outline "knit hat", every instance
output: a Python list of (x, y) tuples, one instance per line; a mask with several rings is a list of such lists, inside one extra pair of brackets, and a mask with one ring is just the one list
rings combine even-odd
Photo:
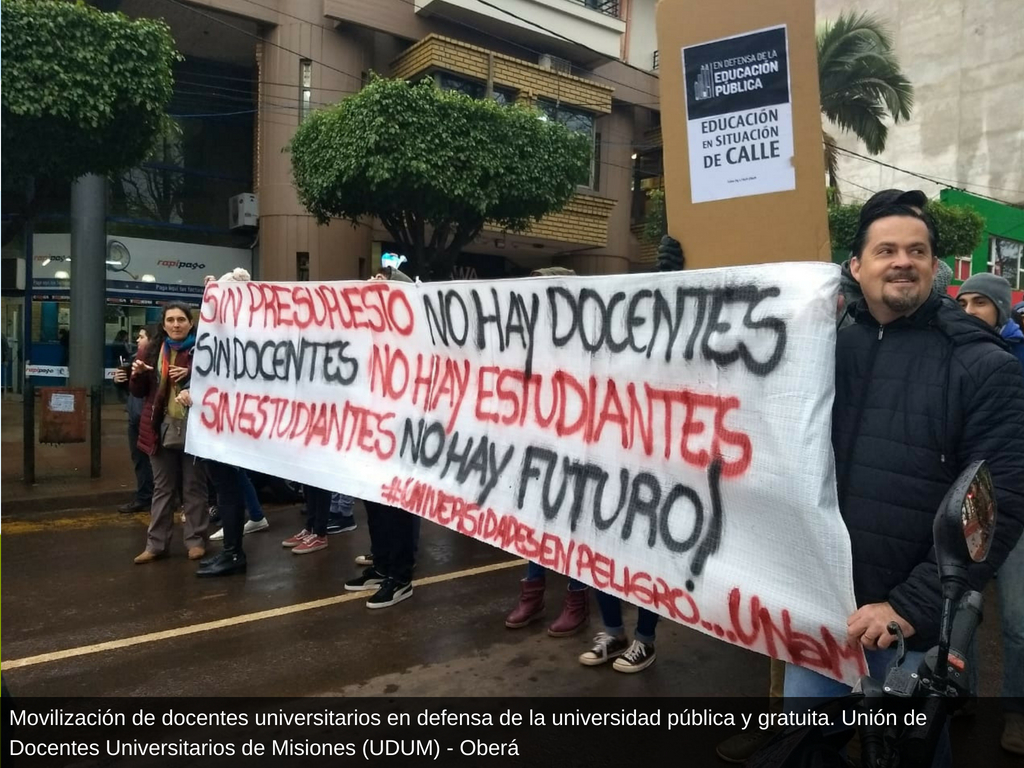
[(979, 273), (971, 277), (960, 286), (958, 296), (969, 294), (978, 294), (984, 296), (993, 302), (997, 310), (997, 328), (1001, 328), (1009, 319), (1012, 295), (1011, 287), (1008, 281), (1003, 277), (989, 273)]
[(574, 276), (577, 274), (571, 269), (555, 266), (536, 269), (531, 272), (531, 276), (543, 276), (547, 277), (560, 276)]
[(953, 276), (952, 270), (945, 261), (939, 259), (937, 262), (937, 269), (934, 277), (933, 286), (933, 294), (941, 296), (946, 295), (948, 286), (951, 284)]

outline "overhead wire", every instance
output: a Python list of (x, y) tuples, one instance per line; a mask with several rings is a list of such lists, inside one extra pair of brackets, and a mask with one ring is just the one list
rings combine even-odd
[[(211, 14), (202, 11), (179, 0), (167, 0), (167, 1), (216, 23), (220, 24), (247, 36), (272, 46), (303, 59), (307, 59), (329, 70), (345, 75), (362, 83), (363, 79), (362, 75), (356, 75), (329, 64), (315, 60), (308, 56), (275, 42), (268, 40), (264, 37), (251, 32)], [(251, 0), (244, 0), (252, 5), (276, 12), (281, 15), (296, 19), (305, 23), (309, 23), (308, 20), (302, 18), (294, 15)], [(627, 170), (633, 173), (645, 174), (652, 177), (655, 177), (661, 174), (642, 171), (634, 167), (630, 167), (608, 162), (602, 161), (601, 165)], [(628, 87), (651, 96), (657, 99), (657, 94), (639, 89), (635, 89), (634, 87), (592, 72), (591, 74), (611, 82)], [(488, 35), (495, 38), (540, 55), (540, 52), (528, 47), (502, 37), (494, 35)], [(441, 16), (448, 20), (477, 31), (483, 34), (488, 34), (471, 25)], [(415, 7), (413, 0), (402, 0), (402, 1)], [(650, 73), (635, 67), (633, 68), (650, 76)], [(279, 104), (275, 106), (291, 109), (291, 107)], [(289, 87), (299, 87), (296, 85), (284, 84)], [(491, 5), (483, 0), (478, 0), (486, 5)], [(565, 38), (556, 33), (552, 33), (556, 36)], [(323, 101), (316, 104), (325, 105)], [(576, 106), (585, 106), (583, 105), (573, 105)], [(310, 90), (316, 90), (315, 87)], [(634, 142), (627, 142), (631, 144)]]
[[(606, 54), (585, 44), (567, 37), (503, 8), (483, 0), (476, 1), (514, 17), (527, 24), (560, 39), (578, 46), (606, 58)], [(493, 38), (538, 55), (542, 52), (514, 40), (490, 33), (456, 18), (434, 11), (432, 15), (485, 36)], [(310, 24), (309, 19), (254, 0), (243, 0), (251, 5), (296, 19), (304, 24)], [(643, 93), (654, 98), (659, 98), (657, 94), (588, 70), (587, 71), (591, 76)], [(623, 65), (648, 77), (655, 77), (650, 72), (623, 60)], [(416, 0), (400, 0), (416, 9)]]
[[(1009, 201), (966, 189), (967, 186), (976, 186), (968, 182), (952, 181), (947, 182), (938, 178), (907, 169), (840, 147), (835, 147), (839, 152), (859, 159), (863, 161), (870, 162), (938, 185), (957, 189), (985, 199), (1011, 206), (1015, 205)], [(1022, 190), (1007, 190), (1023, 194)]]
[[(272, 46), (335, 72), (345, 75), (362, 83), (363, 77), (318, 60), (282, 45), (208, 13), (202, 11), (179, 0), (166, 0), (177, 6), (259, 41)], [(472, 25), (438, 14), (439, 17), (539, 55), (541, 52), (501, 36), (489, 34)], [(252, 0), (243, 0), (250, 4), (305, 23), (311, 23), (306, 19)], [(589, 73), (594, 76), (647, 94), (657, 99), (658, 95), (615, 80), (594, 72)], [(573, 105), (584, 107), (599, 107), (605, 105), (595, 103)], [(637, 105), (641, 106), (660, 107), (660, 102), (655, 102), (650, 105)], [(414, 0), (401, 0), (408, 4), (415, 8)], [(285, 87), (298, 87), (298, 84), (279, 84)], [(650, 77), (651, 73), (632, 66)], [(627, 138), (631, 138), (624, 134), (615, 134)]]
[[(953, 185), (966, 192), (968, 187), (1024, 194), (1024, 190), (1020, 190), (957, 180), (944, 177), (924, 174), (897, 166), (841, 147), (836, 148), (841, 153), (943, 186)], [(475, 0), (481, 4), (553, 36), (602, 56), (602, 52), (486, 0)], [(167, 0), (173, 3), (263, 42), (302, 58), (309, 57), (187, 5), (178, 0)], [(435, 13), (437, 17), (535, 54), (539, 56), (542, 52), (516, 41), (483, 30), (462, 20)], [(590, 76), (658, 98), (657, 94), (593, 71), (587, 71)], [(252, 0), (243, 0), (253, 5), (308, 24), (307, 19)], [(325, 63), (309, 59), (319, 65), (362, 82), (362, 77)], [(1004, 204), (1013, 205), (1010, 201), (972, 191), (976, 196)], [(652, 73), (622, 60), (624, 66), (653, 78)], [(293, 84), (263, 81), (263, 85), (272, 85), (284, 87), (297, 87)], [(401, 0), (415, 9), (415, 0)], [(603, 106), (598, 104), (574, 104), (574, 106)], [(636, 105), (660, 107), (660, 100), (650, 105)], [(319, 88), (336, 92), (353, 93), (335, 89)], [(601, 140), (601, 144), (613, 145), (618, 143)], [(612, 163), (604, 163), (613, 167), (626, 168)], [(658, 145), (636, 145), (640, 147), (653, 147)], [(315, 102), (319, 105), (326, 105), (330, 102)], [(844, 182), (859, 186), (849, 181)], [(278, 104), (284, 108), (292, 108)]]
[[(447, 16), (439, 12), (433, 12), (433, 16), (466, 28), (486, 36), (499, 40), (519, 49), (527, 51), (539, 56), (545, 53), (519, 42), (484, 30), (465, 21)], [(547, 33), (597, 54), (603, 58), (608, 58), (607, 54), (592, 48), (541, 25), (521, 17), (506, 9), (494, 5), (484, 0), (476, 0), (483, 4), (517, 19)], [(638, 87), (615, 79), (591, 70), (583, 70), (589, 75), (649, 96), (655, 99), (660, 99), (659, 94)], [(620, 63), (649, 77), (656, 77), (652, 72), (620, 60)], [(400, 0), (416, 9), (416, 0)], [(655, 101), (654, 106), (660, 105), (660, 101)], [(252, 0), (244, 0), (257, 4)]]
[[(189, 5), (181, 0), (166, 0), (166, 1), (243, 34), (266, 44), (297, 56), (301, 59), (307, 59), (327, 69), (349, 77), (361, 83), (363, 74), (356, 75), (329, 64), (314, 60), (309, 56), (267, 39), (263, 36), (257, 34)], [(261, 5), (250, 0), (244, 0), (255, 5)], [(290, 14), (282, 13), (282, 15), (292, 16)], [(259, 6), (267, 8), (269, 6)]]

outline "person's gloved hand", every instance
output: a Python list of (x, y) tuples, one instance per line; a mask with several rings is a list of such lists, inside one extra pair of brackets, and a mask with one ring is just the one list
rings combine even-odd
[(669, 235), (664, 235), (658, 247), (657, 254), (657, 271), (677, 271), (685, 269), (685, 257), (680, 242)]

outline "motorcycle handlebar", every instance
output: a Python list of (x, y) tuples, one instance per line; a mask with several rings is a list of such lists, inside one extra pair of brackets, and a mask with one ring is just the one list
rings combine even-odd
[(964, 663), (967, 657), (967, 653), (976, 631), (982, 619), (982, 595), (975, 591), (969, 591), (961, 598), (953, 623), (950, 638), (950, 663), (962, 671)]

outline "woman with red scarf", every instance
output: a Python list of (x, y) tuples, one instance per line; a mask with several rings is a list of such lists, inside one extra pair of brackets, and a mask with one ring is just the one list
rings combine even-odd
[(162, 426), (167, 418), (186, 419), (188, 410), (177, 399), (190, 377), (195, 334), (189, 307), (181, 302), (170, 302), (164, 306), (159, 328), (154, 338), (134, 361), (129, 385), (130, 393), (144, 400), (138, 443), (139, 450), (150, 456), (154, 480), (154, 489), (146, 549), (133, 560), (137, 564), (145, 564), (167, 555), (173, 528), (173, 500), (180, 480), (185, 517), (184, 538), (190, 560), (199, 560), (204, 556), (209, 518), (207, 503), (206, 471), (202, 462), (178, 448), (161, 445)]

